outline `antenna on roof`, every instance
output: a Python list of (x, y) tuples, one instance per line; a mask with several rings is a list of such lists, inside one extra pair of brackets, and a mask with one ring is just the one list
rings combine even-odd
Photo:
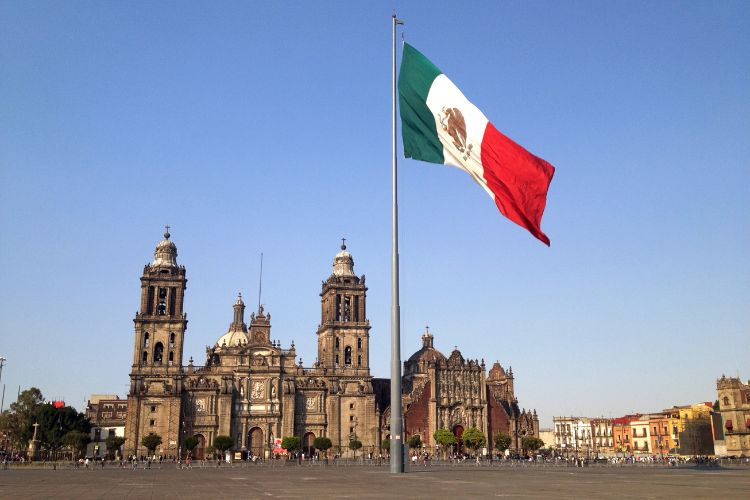
[(261, 251), (260, 258), (260, 264), (259, 283), (258, 304), (258, 310), (260, 310), (261, 303), (262, 281), (263, 259), (263, 254)]

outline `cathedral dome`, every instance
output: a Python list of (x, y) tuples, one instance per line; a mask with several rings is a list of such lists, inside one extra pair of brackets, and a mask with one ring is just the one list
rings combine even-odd
[(216, 345), (220, 347), (231, 347), (241, 345), (243, 345), (249, 341), (247, 334), (241, 330), (234, 331), (230, 331), (228, 332), (218, 339)]
[(423, 348), (416, 352), (408, 359), (407, 363), (411, 364), (412, 363), (423, 361), (437, 363), (441, 361), (445, 362), (446, 358), (441, 352), (434, 348), (427, 348), (423, 347)]
[(407, 364), (419, 363), (421, 361), (437, 363), (441, 361), (447, 361), (446, 357), (439, 351), (433, 347), (433, 335), (427, 331), (422, 335), (423, 347), (416, 352), (408, 359)]
[(152, 264), (153, 266), (164, 267), (176, 267), (177, 265), (176, 259), (177, 255), (177, 249), (175, 244), (170, 239), (170, 234), (168, 230), (169, 226), (167, 226), (167, 230), (164, 234), (164, 239), (157, 244), (155, 251), (155, 258)]
[(342, 240), (341, 251), (334, 257), (333, 268), (333, 276), (354, 276), (353, 266), (354, 264), (351, 254), (346, 250), (345, 239)]

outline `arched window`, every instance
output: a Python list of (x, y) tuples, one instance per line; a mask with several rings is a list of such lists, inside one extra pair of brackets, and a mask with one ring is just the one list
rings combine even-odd
[(357, 340), (357, 348), (360, 349), (362, 348), (362, 340), (363, 339), (359, 338)]
[(170, 339), (169, 341), (170, 347), (174, 347), (175, 339), (175, 335), (174, 333), (170, 333)]
[(335, 356), (335, 364), (338, 365), (339, 363), (339, 356), (337, 353)]
[(168, 360), (169, 366), (172, 366), (173, 364), (174, 359), (174, 355), (173, 351), (170, 351), (169, 354)]
[(157, 342), (155, 345), (153, 357), (153, 362), (156, 363), (161, 363), (163, 359), (163, 346), (161, 342)]
[(144, 338), (143, 345), (144, 347), (148, 347), (149, 343), (149, 333), (147, 332), (144, 333)]
[(344, 302), (344, 307), (343, 322), (347, 322), (351, 320), (351, 302), (350, 297), (346, 296), (345, 295)]
[(147, 351), (143, 351), (142, 357), (142, 361), (143, 363), (147, 363), (148, 359), (148, 353)]
[(351, 365), (352, 363), (352, 350), (350, 346), (347, 346), (344, 351), (345, 361), (345, 365)]
[(729, 405), (729, 398), (725, 396), (723, 399), (723, 404), (725, 405)]
[(335, 348), (337, 351), (340, 347), (340, 341), (338, 337), (335, 340)]
[(158, 297), (157, 311), (157, 315), (166, 315), (166, 310), (167, 288), (159, 288)]
[(360, 355), (358, 355), (358, 364), (357, 362), (358, 367), (361, 367), (362, 363), (362, 356)]

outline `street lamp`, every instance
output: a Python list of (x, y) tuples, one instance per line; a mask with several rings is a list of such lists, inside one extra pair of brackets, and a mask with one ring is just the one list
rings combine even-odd
[[(0, 357), (0, 383), (2, 379), (2, 370), (4, 363), (7, 359), (1, 356)], [(2, 413), (4, 405), (4, 394), (5, 390), (3, 385), (2, 395), (2, 399), (0, 401), (0, 413)]]

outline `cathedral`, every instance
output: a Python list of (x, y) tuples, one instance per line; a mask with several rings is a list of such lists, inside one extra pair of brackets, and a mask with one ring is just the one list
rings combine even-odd
[[(234, 452), (268, 458), (278, 448), (282, 436), (300, 436), (304, 452), (310, 452), (315, 437), (326, 436), (333, 442), (333, 451), (347, 453), (350, 440), (360, 440), (364, 452), (378, 453), (382, 440), (390, 438), (390, 380), (372, 377), (369, 364), (370, 323), (367, 317), (365, 275), (355, 275), (353, 258), (344, 244), (334, 258), (332, 274), (321, 284), (321, 320), (317, 330), (318, 347), (317, 360), (312, 366), (303, 366), (293, 343), (287, 349), (271, 339), (271, 315), (261, 306), (245, 321), (245, 305), (240, 294), (233, 305), (233, 316), (227, 332), (206, 349), (203, 365), (183, 361), (183, 344), (188, 322), (183, 307), (187, 280), (185, 267), (177, 264), (177, 249), (168, 231), (156, 247), (153, 261), (142, 269), (140, 308), (134, 319), (134, 346), (125, 434), (125, 453), (140, 455), (147, 453), (140, 440), (151, 432), (163, 438), (157, 454), (173, 457), (181, 453), (185, 437), (194, 436), (199, 441), (194, 455), (199, 459), (218, 435), (229, 435), (234, 441)], [(484, 361), (464, 359), (457, 347), (447, 358), (433, 346), (433, 335), (427, 330), (422, 336), (422, 347), (403, 364), (403, 405), (405, 438), (418, 433), (427, 449), (435, 450), (433, 434), (439, 428), (449, 429), (459, 438), (465, 428), (477, 427), (488, 436), (488, 449), (492, 451), (491, 436), (500, 431), (512, 437), (511, 449), (518, 450), (522, 436), (538, 436), (539, 426), (536, 412), (521, 410), (514, 393), (512, 368), (506, 371), (496, 362), (487, 373)]]

